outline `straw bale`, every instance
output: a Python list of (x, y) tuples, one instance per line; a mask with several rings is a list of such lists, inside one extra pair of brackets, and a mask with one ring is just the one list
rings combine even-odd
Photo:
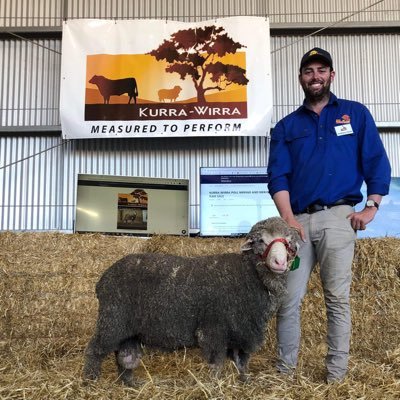
[(145, 251), (147, 252), (173, 254), (175, 255), (182, 256), (192, 257), (204, 255), (211, 255), (225, 253), (238, 253), (240, 249), (240, 244), (243, 240), (232, 238), (194, 238), (179, 236), (155, 235), (145, 244)]
[(84, 385), (81, 379), (84, 349), (93, 331), (96, 319), (97, 305), (94, 288), (103, 271), (118, 259), (127, 254), (146, 251), (191, 256), (239, 251), (242, 239), (179, 237), (160, 235), (147, 240), (131, 237), (94, 234), (18, 233), (3, 232), (0, 238), (0, 399), (7, 399), (197, 399), (369, 399), (398, 399), (400, 391), (400, 343), (398, 306), (400, 302), (400, 240), (396, 238), (368, 239), (358, 240), (353, 268), (352, 307), (353, 331), (349, 374), (343, 383), (331, 385), (324, 384), (324, 366), (326, 319), (317, 267), (311, 278), (308, 293), (303, 304), (301, 353), (296, 377), (290, 382), (274, 371), (276, 338), (274, 319), (267, 328), (265, 344), (250, 360), (251, 381), (247, 383), (240, 383), (233, 363), (227, 361), (220, 379), (211, 378), (206, 364), (196, 348), (167, 353), (145, 348), (141, 364), (136, 372), (139, 383), (136, 388), (126, 388), (116, 381), (116, 370), (113, 357), (108, 357), (103, 365), (101, 380), (94, 384)]

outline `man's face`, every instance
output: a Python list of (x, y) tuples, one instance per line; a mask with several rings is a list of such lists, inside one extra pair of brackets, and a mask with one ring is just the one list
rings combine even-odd
[(331, 82), (334, 80), (335, 72), (330, 70), (329, 66), (324, 64), (319, 61), (313, 61), (302, 68), (301, 72), (299, 75), (299, 80), (302, 87), (307, 98), (311, 100), (318, 100), (323, 98), (328, 95), (329, 95)]

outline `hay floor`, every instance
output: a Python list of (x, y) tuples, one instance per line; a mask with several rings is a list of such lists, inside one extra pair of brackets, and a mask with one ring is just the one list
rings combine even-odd
[(111, 355), (104, 363), (100, 380), (94, 384), (84, 385), (81, 377), (84, 349), (93, 331), (97, 312), (97, 302), (94, 292), (95, 284), (102, 272), (115, 261), (127, 253), (144, 251), (167, 252), (182, 255), (192, 255), (239, 251), (240, 239), (215, 239), (157, 236), (148, 240), (119, 236), (106, 236), (97, 234), (17, 233), (3, 232), (0, 236), (0, 399), (164, 399), (348, 399), (400, 399), (400, 239), (390, 238), (358, 240), (357, 245), (352, 294), (353, 332), (349, 375), (343, 383), (328, 385), (324, 384), (325, 315), (321, 290), (317, 273), (313, 274), (303, 308), (303, 331), (300, 362), (297, 375), (292, 382), (284, 379), (274, 371), (275, 351), (274, 319), (268, 327), (264, 347), (252, 356), (249, 367), (251, 378), (247, 383), (240, 383), (233, 363), (226, 361), (220, 380), (210, 378), (208, 368), (197, 349), (165, 353), (147, 349), (136, 374), (139, 384), (134, 388), (123, 387), (116, 379), (116, 369)]

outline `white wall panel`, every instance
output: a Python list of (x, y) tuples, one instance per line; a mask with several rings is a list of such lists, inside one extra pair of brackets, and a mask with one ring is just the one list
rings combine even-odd
[[(266, 165), (266, 138), (232, 137), (204, 138), (177, 138), (148, 140), (144, 139), (84, 140), (65, 141), (56, 137), (27, 138), (3, 137), (0, 141), (0, 184), (4, 188), (0, 196), (0, 230), (54, 230), (72, 231), (75, 211), (76, 181), (78, 173), (93, 174), (177, 178), (190, 179), (190, 224), (193, 229), (198, 228), (199, 208), (199, 167), (204, 166), (259, 166)], [(17, 162), (35, 154), (36, 156), (23, 161)]]
[(36, 40), (35, 43), (19, 40), (12, 39), (0, 41), (0, 127), (35, 126), (60, 125), (59, 112), (59, 100), (61, 49), (61, 41), (57, 39), (50, 39)]
[[(303, 24), (312, 25), (330, 24), (351, 16), (342, 25), (354, 23), (367, 22), (400, 21), (400, 12), (398, 0), (373, 1), (361, 0), (333, 0), (329, 1), (315, 0), (264, 0), (267, 5), (267, 13), (270, 17), (272, 23), (279, 24), (288, 24), (299, 25)], [(367, 9), (366, 8), (373, 4), (377, 4), (375, 6)]]
[(59, 193), (61, 183), (59, 179), (60, 175), (59, 167), (60, 163), (60, 149), (56, 146), (61, 142), (58, 137), (41, 137), (32, 138), (10, 137), (1, 137), (0, 142), (0, 229), (14, 230), (39, 229), (51, 230), (58, 229), (62, 224), (59, 220), (60, 205), (67, 208), (68, 204), (60, 202)]
[[(169, 140), (157, 139), (149, 142), (144, 139), (86, 140), (64, 141), (60, 138), (53, 137), (19, 138), (0, 138), (0, 184), (3, 189), (0, 193), (0, 230), (53, 230), (72, 232), (75, 212), (76, 181), (77, 173), (180, 178), (190, 179), (190, 227), (197, 230), (199, 226), (199, 170), (200, 166), (258, 166), (266, 164), (268, 148), (266, 138), (209, 138), (173, 139)], [(392, 176), (400, 177), (400, 161), (399, 157), (400, 139), (400, 132), (382, 132), (381, 136), (392, 165)], [(11, 165), (15, 161), (22, 160), (36, 153), (36, 156)]]
[[(398, 22), (400, 18), (399, 0), (387, 0), (380, 2), (376, 0), (333, 0), (329, 1), (317, 0), (172, 0), (0, 0), (0, 27), (60, 27), (63, 18), (172, 18), (182, 20), (196, 20), (231, 15), (269, 15), (272, 24), (307, 25), (331, 24), (351, 15), (344, 24), (355, 23)], [(365, 9), (372, 4), (377, 4), (371, 8)]]
[(381, 137), (389, 158), (391, 164), (392, 170), (392, 177), (400, 177), (400, 132), (395, 133), (386, 131), (381, 133)]
[(337, 35), (313, 36), (304, 39), (300, 36), (278, 36), (272, 38), (272, 61), (274, 94), (275, 98), (274, 122), (295, 109), (303, 101), (303, 93), (298, 81), (299, 64), (302, 56), (306, 51), (316, 46), (324, 48), (331, 53), (336, 76), (331, 88), (338, 97), (346, 98), (362, 102), (370, 109), (377, 123), (385, 123), (392, 122), (394, 126), (400, 126), (400, 76), (393, 66), (400, 62), (400, 35), (390, 34), (377, 34), (375, 35)]
[(64, 0), (0, 0), (0, 26), (7, 27), (7, 26), (20, 27), (34, 27), (59, 26), (61, 25)]

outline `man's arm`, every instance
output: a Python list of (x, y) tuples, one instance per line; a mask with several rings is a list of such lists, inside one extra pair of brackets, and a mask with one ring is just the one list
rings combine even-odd
[(284, 190), (276, 192), (273, 196), (273, 200), (278, 210), (281, 217), (292, 227), (298, 230), (302, 240), (306, 241), (305, 233), (303, 227), (296, 219), (293, 213), (290, 203), (290, 196), (288, 191)]

